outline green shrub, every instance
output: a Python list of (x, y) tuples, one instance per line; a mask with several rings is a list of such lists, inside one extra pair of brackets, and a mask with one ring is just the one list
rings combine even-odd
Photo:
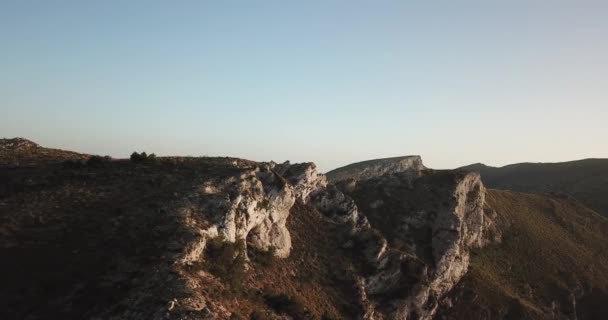
[(130, 157), (130, 160), (135, 163), (138, 163), (143, 161), (144, 159), (141, 154), (140, 154), (137, 152), (133, 152)]
[(155, 154), (153, 153), (149, 155), (145, 152), (142, 152), (141, 154), (137, 152), (133, 152), (130, 157), (130, 160), (135, 163), (153, 163), (157, 162), (157, 158)]
[(222, 240), (218, 238), (210, 239), (207, 246), (206, 255), (207, 255), (205, 260), (208, 267), (209, 271), (223, 280), (236, 292), (241, 292), (246, 281), (247, 260), (246, 259), (246, 245), (245, 241), (241, 240), (234, 243)]
[(98, 167), (108, 163), (111, 162), (112, 158), (109, 156), (105, 156), (93, 155), (86, 161), (86, 165), (90, 167)]

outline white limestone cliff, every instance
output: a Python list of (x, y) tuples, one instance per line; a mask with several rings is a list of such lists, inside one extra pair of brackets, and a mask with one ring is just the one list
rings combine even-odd
[[(194, 221), (197, 214), (212, 217), (211, 224), (201, 228), (199, 241), (195, 241), (184, 254), (183, 263), (187, 264), (201, 259), (207, 240), (216, 237), (230, 242), (243, 241), (257, 250), (271, 251), (278, 257), (288, 257), (291, 249), (291, 237), (286, 225), (292, 206), (298, 201), (312, 205), (334, 224), (343, 225), (348, 236), (342, 245), (345, 249), (357, 245), (357, 252), (372, 272), (364, 276), (358, 276), (358, 289), (364, 313), (361, 319), (432, 319), (443, 296), (451, 290), (467, 272), (469, 261), (469, 249), (485, 244), (484, 231), (492, 221), (485, 221), (484, 206), (485, 189), (478, 174), (453, 173), (413, 175), (407, 172), (373, 176), (359, 181), (350, 196), (332, 185), (328, 186), (325, 176), (318, 173), (314, 164), (267, 163), (258, 165), (231, 179), (207, 183), (195, 198), (198, 205), (189, 207), (187, 215)], [(374, 225), (382, 218), (395, 220), (388, 228)]]
[(403, 157), (399, 157), (380, 159), (370, 160), (351, 164), (331, 171), (327, 173), (328, 180), (334, 183), (343, 182), (348, 180), (355, 181), (363, 180), (388, 174), (397, 173), (408, 172), (415, 175), (426, 168), (423, 164), (422, 160), (420, 156), (405, 156)]
[[(379, 175), (372, 180), (362, 182), (352, 197), (365, 196), (374, 196), (373, 189), (385, 199), (358, 200), (366, 205), (363, 214), (352, 198), (335, 189), (321, 192), (313, 197), (312, 203), (334, 221), (344, 223), (354, 231), (353, 238), (363, 244), (362, 255), (376, 272), (362, 280), (362, 296), (369, 304), (365, 319), (432, 319), (440, 299), (455, 286), (466, 273), (469, 265), (469, 248), (484, 245), (484, 229), (490, 222), (484, 220), (485, 189), (478, 174), (466, 174), (454, 173), (442, 179), (418, 180), (407, 174)], [(391, 230), (383, 230), (390, 233), (395, 230), (408, 230), (396, 234), (390, 242), (400, 242), (408, 244), (410, 250), (387, 245), (386, 235), (372, 227), (368, 221), (368, 213), (387, 220), (390, 214), (400, 223), (390, 225)], [(430, 195), (416, 190), (431, 187), (435, 187), (437, 196), (428, 202), (418, 203), (417, 196), (425, 197)], [(411, 197), (407, 206), (400, 207), (398, 197)], [(365, 220), (363, 224), (355, 224), (356, 220)], [(412, 192), (399, 193), (405, 188)], [(419, 209), (408, 211), (413, 205)], [(421, 232), (429, 235), (420, 237)]]

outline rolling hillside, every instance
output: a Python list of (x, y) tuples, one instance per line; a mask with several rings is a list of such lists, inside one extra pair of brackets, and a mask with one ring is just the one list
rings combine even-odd
[(489, 189), (487, 196), (487, 207), (497, 213), (499, 228), (505, 231), (501, 243), (473, 251), (470, 270), (456, 289), (450, 295), (452, 308), (441, 312), (449, 319), (606, 319), (608, 315), (608, 256), (608, 220), (571, 199)]
[(481, 164), (474, 164), (459, 169), (479, 172), (485, 185), (491, 188), (531, 193), (561, 193), (571, 196), (590, 208), (608, 217), (608, 159), (585, 159), (585, 160), (557, 163), (526, 163), (514, 164), (502, 167), (492, 167)]

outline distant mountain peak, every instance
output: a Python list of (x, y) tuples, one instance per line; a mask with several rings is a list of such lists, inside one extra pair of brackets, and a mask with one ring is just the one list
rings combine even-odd
[(377, 159), (364, 161), (350, 164), (340, 168), (335, 169), (327, 173), (328, 179), (334, 183), (350, 179), (359, 180), (367, 179), (387, 174), (411, 171), (420, 171), (427, 168), (423, 165), (422, 158), (418, 155), (408, 155), (410, 156), (405, 156)]
[(490, 168), (494, 168), (494, 167), (486, 165), (486, 164), (479, 162), (477, 163), (472, 164), (462, 167), (458, 168), (458, 169), (470, 171), (477, 171)]

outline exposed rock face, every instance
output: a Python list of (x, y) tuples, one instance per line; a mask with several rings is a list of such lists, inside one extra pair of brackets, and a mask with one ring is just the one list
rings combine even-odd
[(381, 176), (387, 174), (402, 172), (409, 172), (415, 175), (422, 170), (426, 169), (420, 156), (407, 156), (403, 157), (398, 157), (365, 161), (352, 164), (331, 171), (326, 174), (328, 178), (333, 184), (350, 180), (355, 181), (363, 180)]
[[(104, 168), (68, 169), (52, 164), (49, 176), (40, 176), (36, 168), (26, 169), (29, 175), (22, 177), (8, 169), (5, 173), (16, 187), (28, 186), (28, 198), (20, 198), (24, 192), (12, 193), (11, 207), (1, 206), (6, 227), (0, 230), (4, 245), (24, 251), (4, 274), (15, 274), (27, 264), (32, 271), (40, 265), (39, 261), (29, 262), (30, 252), (51, 252), (44, 262), (47, 278), (81, 272), (95, 275), (81, 288), (80, 280), (51, 282), (53, 286), (64, 286), (58, 297), (25, 295), (25, 288), (37, 285), (35, 279), (10, 283), (4, 297), (20, 307), (7, 312), (9, 318), (26, 318), (35, 302), (56, 299), (73, 300), (75, 296), (85, 297), (76, 310), (56, 311), (56, 318), (89, 318), (95, 316), (112, 319), (232, 319), (246, 302), (248, 310), (273, 309), (258, 299), (235, 302), (232, 282), (235, 260), (243, 261), (248, 296), (279, 283), (294, 283), (301, 277), (313, 278), (316, 288), (301, 297), (318, 298), (320, 292), (335, 300), (323, 308), (352, 319), (431, 319), (443, 296), (466, 274), (469, 261), (468, 248), (483, 244), (485, 229), (491, 224), (484, 216), (483, 207), (485, 191), (478, 175), (424, 170), (419, 156), (378, 161), (350, 177), (353, 182), (348, 189), (329, 184), (313, 163), (291, 164), (259, 163), (240, 159), (218, 158), (162, 158), (159, 163), (141, 165), (119, 160)], [(19, 243), (29, 225), (28, 212), (43, 212), (23, 204), (47, 201), (43, 237), (36, 242)], [(275, 272), (282, 272), (278, 266), (291, 265), (279, 279), (260, 278), (260, 265), (258, 251), (271, 252), (282, 261), (273, 265)], [(296, 214), (313, 213), (315, 218), (305, 229), (288, 229)], [(34, 147), (36, 159), (62, 160), (59, 151)], [(64, 180), (65, 190), (55, 194), (45, 189), (50, 178)], [(264, 319), (298, 318), (281, 310), (263, 314)], [(105, 296), (106, 304), (98, 304), (99, 288), (117, 288)], [(68, 262), (69, 272), (52, 262), (58, 256)], [(213, 254), (216, 245), (233, 248), (218, 256)], [(52, 242), (64, 232), (72, 236), (64, 243)], [(319, 240), (304, 250), (308, 234)], [(9, 145), (29, 149), (27, 142), (18, 141)], [(225, 273), (212, 271), (212, 266), (222, 266)], [(293, 266), (306, 263), (307, 273)], [(309, 300), (307, 307), (321, 304), (316, 300)], [(311, 287), (308, 279), (303, 281), (302, 289)], [(54, 311), (50, 306), (35, 315)], [(78, 261), (90, 262), (81, 268)], [(317, 310), (317, 319), (325, 313)], [(300, 318), (312, 318), (300, 312)]]
[[(333, 188), (312, 198), (314, 203), (319, 210), (338, 221), (353, 226), (353, 236), (372, 271), (363, 281), (364, 297), (372, 311), (367, 312), (366, 319), (431, 319), (437, 308), (441, 297), (454, 287), (467, 271), (469, 260), (468, 248), (483, 245), (484, 217), (484, 207), (485, 189), (478, 174), (441, 172), (414, 178), (408, 173), (386, 175), (360, 182), (351, 194), (354, 200)], [(363, 217), (359, 210), (366, 212)]]
[(291, 165), (270, 163), (257, 166), (231, 179), (204, 186), (204, 205), (189, 213), (194, 216), (199, 209), (212, 218), (213, 224), (204, 229), (202, 240), (185, 254), (184, 263), (200, 260), (207, 238), (218, 237), (230, 242), (243, 241), (255, 249), (265, 251), (272, 250), (277, 257), (288, 257), (291, 247), (291, 238), (285, 222), (295, 201), (309, 202), (335, 224), (344, 226), (346, 232), (343, 247), (352, 247), (366, 266), (357, 283), (365, 319), (432, 319), (441, 298), (457, 284), (467, 271), (469, 263), (469, 248), (483, 244), (485, 189), (478, 175), (452, 172), (418, 173), (415, 177), (409, 172), (384, 175), (360, 181), (348, 196), (333, 185), (328, 186), (324, 176), (317, 173), (313, 163)]
[[(291, 208), (297, 200), (307, 202), (310, 193), (326, 186), (325, 177), (317, 173), (314, 163), (308, 163), (292, 165), (287, 162), (279, 165), (272, 163), (259, 165), (231, 179), (207, 183), (202, 189), (202, 193), (197, 200), (198, 205), (190, 206), (190, 215), (196, 217), (201, 210), (204, 216), (210, 216), (213, 224), (202, 231), (204, 239), (213, 238), (219, 236), (223, 240), (231, 242), (244, 241), (249, 245), (259, 250), (266, 251), (272, 250), (277, 257), (288, 257), (291, 247), (291, 239), (286, 223)], [(186, 255), (184, 261), (189, 262), (198, 260), (204, 249), (206, 240), (201, 240), (198, 245), (193, 247)]]
[(288, 160), (287, 162), (277, 165), (273, 163), (270, 164), (274, 172), (286, 179), (289, 184), (293, 186), (296, 197), (305, 203), (308, 202), (310, 194), (327, 186), (327, 178), (318, 172), (314, 163), (303, 163), (291, 165)]
[(22, 138), (12, 138), (8, 139), (0, 139), (0, 150), (7, 150), (26, 149), (30, 149), (39, 147), (39, 145), (29, 140)]
[[(439, 306), (441, 299), (457, 284), (467, 271), (469, 263), (469, 248), (484, 244), (484, 229), (490, 224), (484, 220), (484, 205), (485, 189), (478, 175), (452, 172), (433, 172), (417, 173), (415, 177), (409, 172), (384, 175), (358, 182), (352, 192), (347, 195), (334, 186), (328, 185), (325, 177), (317, 172), (314, 164), (258, 164), (243, 171), (240, 175), (217, 181), (207, 181), (198, 194), (190, 196), (183, 215), (194, 230), (198, 230), (198, 240), (190, 239), (180, 263), (187, 265), (201, 260), (208, 240), (216, 237), (229, 242), (245, 241), (250, 248), (263, 251), (270, 251), (282, 258), (289, 256), (292, 244), (286, 221), (295, 202), (309, 203), (333, 223), (342, 227), (345, 235), (343, 247), (359, 257), (363, 268), (353, 274), (362, 310), (361, 319), (431, 319)], [(194, 309), (203, 304), (192, 297), (179, 301), (183, 308)], [(197, 217), (206, 217), (203, 224)], [(193, 291), (197, 284), (191, 284)], [(220, 304), (214, 310), (222, 309)]]
[(334, 186), (329, 186), (326, 190), (321, 190), (313, 195), (312, 200), (313, 205), (320, 211), (333, 220), (338, 223), (345, 224), (351, 227), (350, 233), (353, 234), (364, 229), (369, 228), (369, 223), (364, 215), (360, 214), (356, 205), (352, 199), (340, 191)]
[[(86, 155), (45, 148), (21, 139), (0, 140), (0, 241), (0, 300), (6, 303), (0, 310), (1, 319), (366, 319), (459, 319), (554, 318), (605, 319), (606, 257), (603, 246), (608, 225), (598, 214), (566, 199), (491, 190), (486, 193), (478, 175), (452, 171), (414, 170), (383, 174), (382, 169), (329, 185), (313, 164), (262, 163), (232, 158), (163, 157), (151, 163), (136, 163), (120, 159), (103, 166), (65, 167), (57, 161), (86, 159)], [(547, 278), (524, 287), (514, 286), (502, 293), (505, 284), (521, 282), (521, 261), (535, 261), (525, 266), (526, 279)], [(477, 251), (470, 258), (469, 249), (501, 240), (502, 232), (510, 232), (503, 245)]]

